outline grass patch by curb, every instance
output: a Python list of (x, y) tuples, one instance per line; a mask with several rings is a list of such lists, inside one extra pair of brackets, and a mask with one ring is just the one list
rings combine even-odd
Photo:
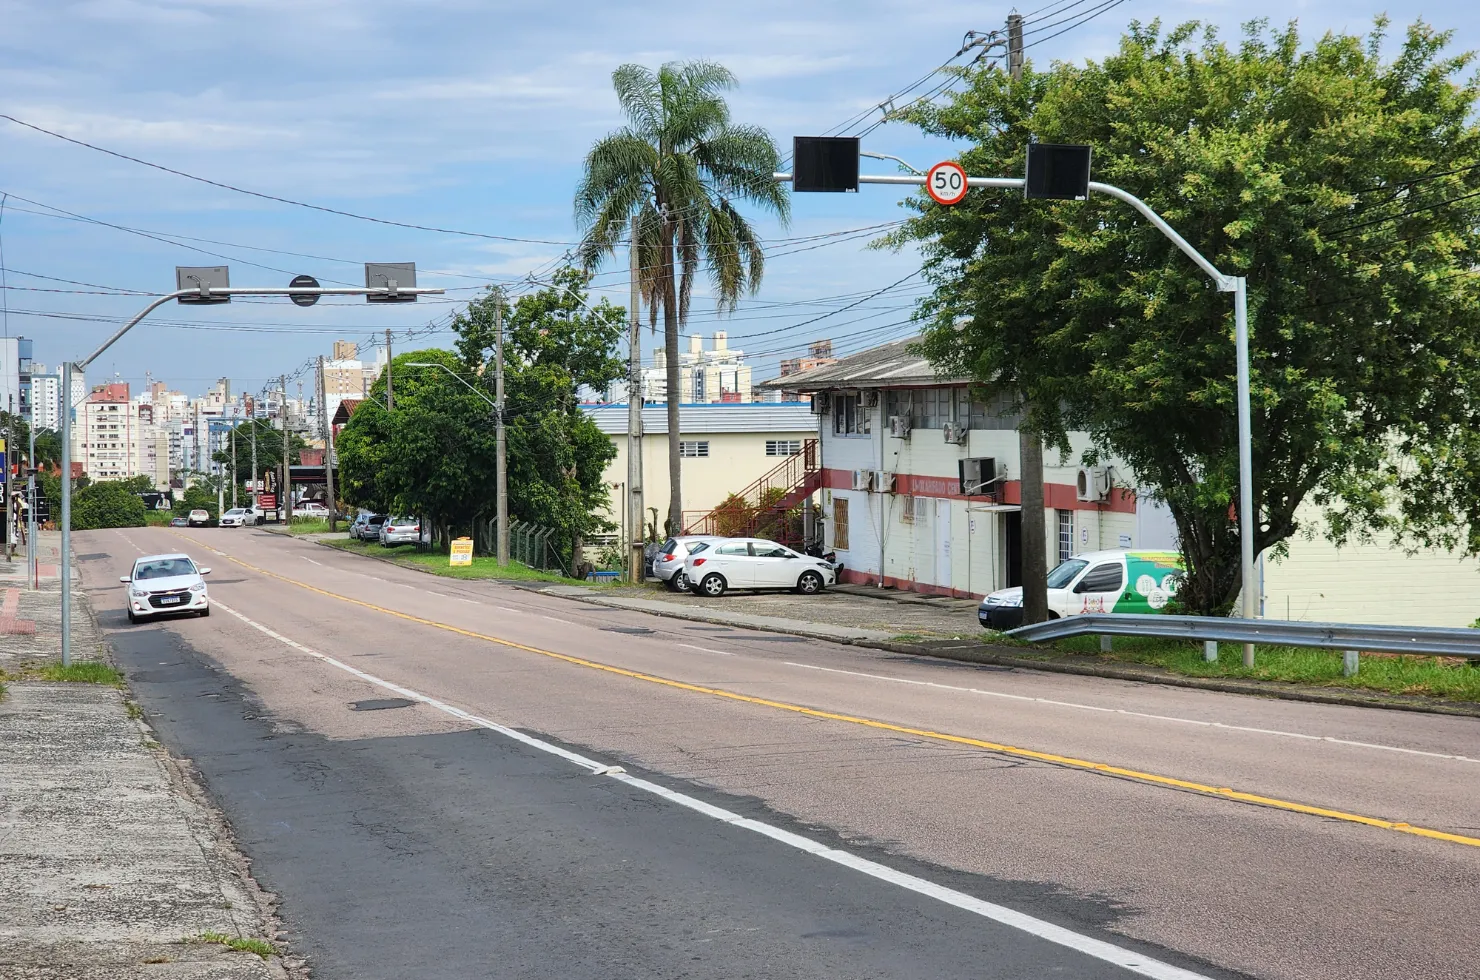
[(124, 677), (118, 670), (104, 663), (88, 661), (74, 663), (65, 667), (58, 663), (23, 663), (18, 670), (0, 670), (0, 681), (43, 681), (99, 684), (122, 688)]
[[(290, 533), (296, 535), (326, 533), (330, 531), (329, 522), (326, 518), (295, 518), (291, 519), (289, 526)], [(347, 526), (347, 522), (341, 521), (338, 524)]]
[(1339, 689), (1362, 690), (1465, 701), (1480, 701), (1480, 668), (1454, 658), (1407, 655), (1363, 654), (1356, 676), (1342, 676), (1342, 651), (1295, 647), (1257, 646), (1254, 668), (1243, 667), (1241, 644), (1221, 643), (1217, 661), (1205, 662), (1201, 644), (1150, 638), (1115, 637), (1111, 652), (1100, 652), (1098, 636), (1084, 636), (1056, 642), (1051, 649), (1022, 648), (1020, 657), (1050, 659), (1058, 652), (1091, 657), (1109, 663), (1145, 664), (1187, 676), (1285, 682)]
[(185, 942), (193, 942), (219, 944), (236, 951), (254, 953), (264, 960), (275, 954), (276, 950), (273, 945), (265, 940), (253, 938), (232, 937), (221, 933), (205, 932), (194, 937), (186, 938)]
[(593, 586), (599, 584), (574, 579), (555, 573), (534, 570), (513, 562), (500, 566), (495, 557), (475, 556), (471, 566), (449, 566), (447, 555), (439, 552), (418, 551), (412, 546), (383, 547), (377, 543), (348, 539), (330, 539), (320, 543), (342, 550), (389, 560), (404, 566), (422, 569), (444, 577), (463, 579), (485, 579), (509, 581), (533, 581), (560, 584)]

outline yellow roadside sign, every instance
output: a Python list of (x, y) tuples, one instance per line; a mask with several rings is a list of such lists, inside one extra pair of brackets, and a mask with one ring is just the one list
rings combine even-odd
[(449, 562), (451, 566), (465, 565), (469, 567), (472, 563), (473, 541), (468, 537), (461, 537), (452, 541)]

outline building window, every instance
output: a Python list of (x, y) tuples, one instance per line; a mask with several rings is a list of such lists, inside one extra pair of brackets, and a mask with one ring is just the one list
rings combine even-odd
[(867, 435), (871, 430), (868, 410), (863, 406), (859, 394), (839, 394), (834, 396), (833, 407), (833, 421), (835, 435)]
[(901, 498), (903, 503), (901, 517), (901, 522), (911, 524), (915, 522), (915, 497), (907, 495)]
[(1071, 557), (1073, 552), (1073, 511), (1060, 509), (1056, 511), (1057, 519), (1057, 548), (1059, 561), (1064, 561)]
[(836, 498), (833, 504), (833, 545), (835, 549), (845, 550), (849, 549), (848, 506), (848, 498)]
[(707, 458), (709, 454), (709, 443), (706, 439), (701, 441), (679, 441), (679, 453), (681, 457), (694, 458)]
[(802, 446), (801, 440), (767, 440), (765, 454), (769, 457), (793, 456), (801, 452)]

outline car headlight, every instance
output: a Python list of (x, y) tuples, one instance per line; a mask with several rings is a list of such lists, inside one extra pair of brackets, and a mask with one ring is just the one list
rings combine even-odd
[(190, 586), (190, 591), (200, 593), (205, 592), (207, 587), (203, 581)]
[(130, 589), (130, 595), (135, 598), (146, 598), (148, 594), (147, 591), (138, 590), (136, 589)]
[(984, 601), (986, 606), (991, 607), (1016, 607), (1021, 606), (1021, 598), (992, 595), (988, 595)]

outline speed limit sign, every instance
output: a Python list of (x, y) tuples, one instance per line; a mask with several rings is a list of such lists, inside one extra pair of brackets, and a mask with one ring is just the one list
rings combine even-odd
[(944, 161), (931, 167), (927, 173), (926, 188), (929, 195), (937, 203), (944, 206), (949, 206), (959, 203), (966, 195), (968, 188), (966, 172), (960, 165), (952, 161)]

